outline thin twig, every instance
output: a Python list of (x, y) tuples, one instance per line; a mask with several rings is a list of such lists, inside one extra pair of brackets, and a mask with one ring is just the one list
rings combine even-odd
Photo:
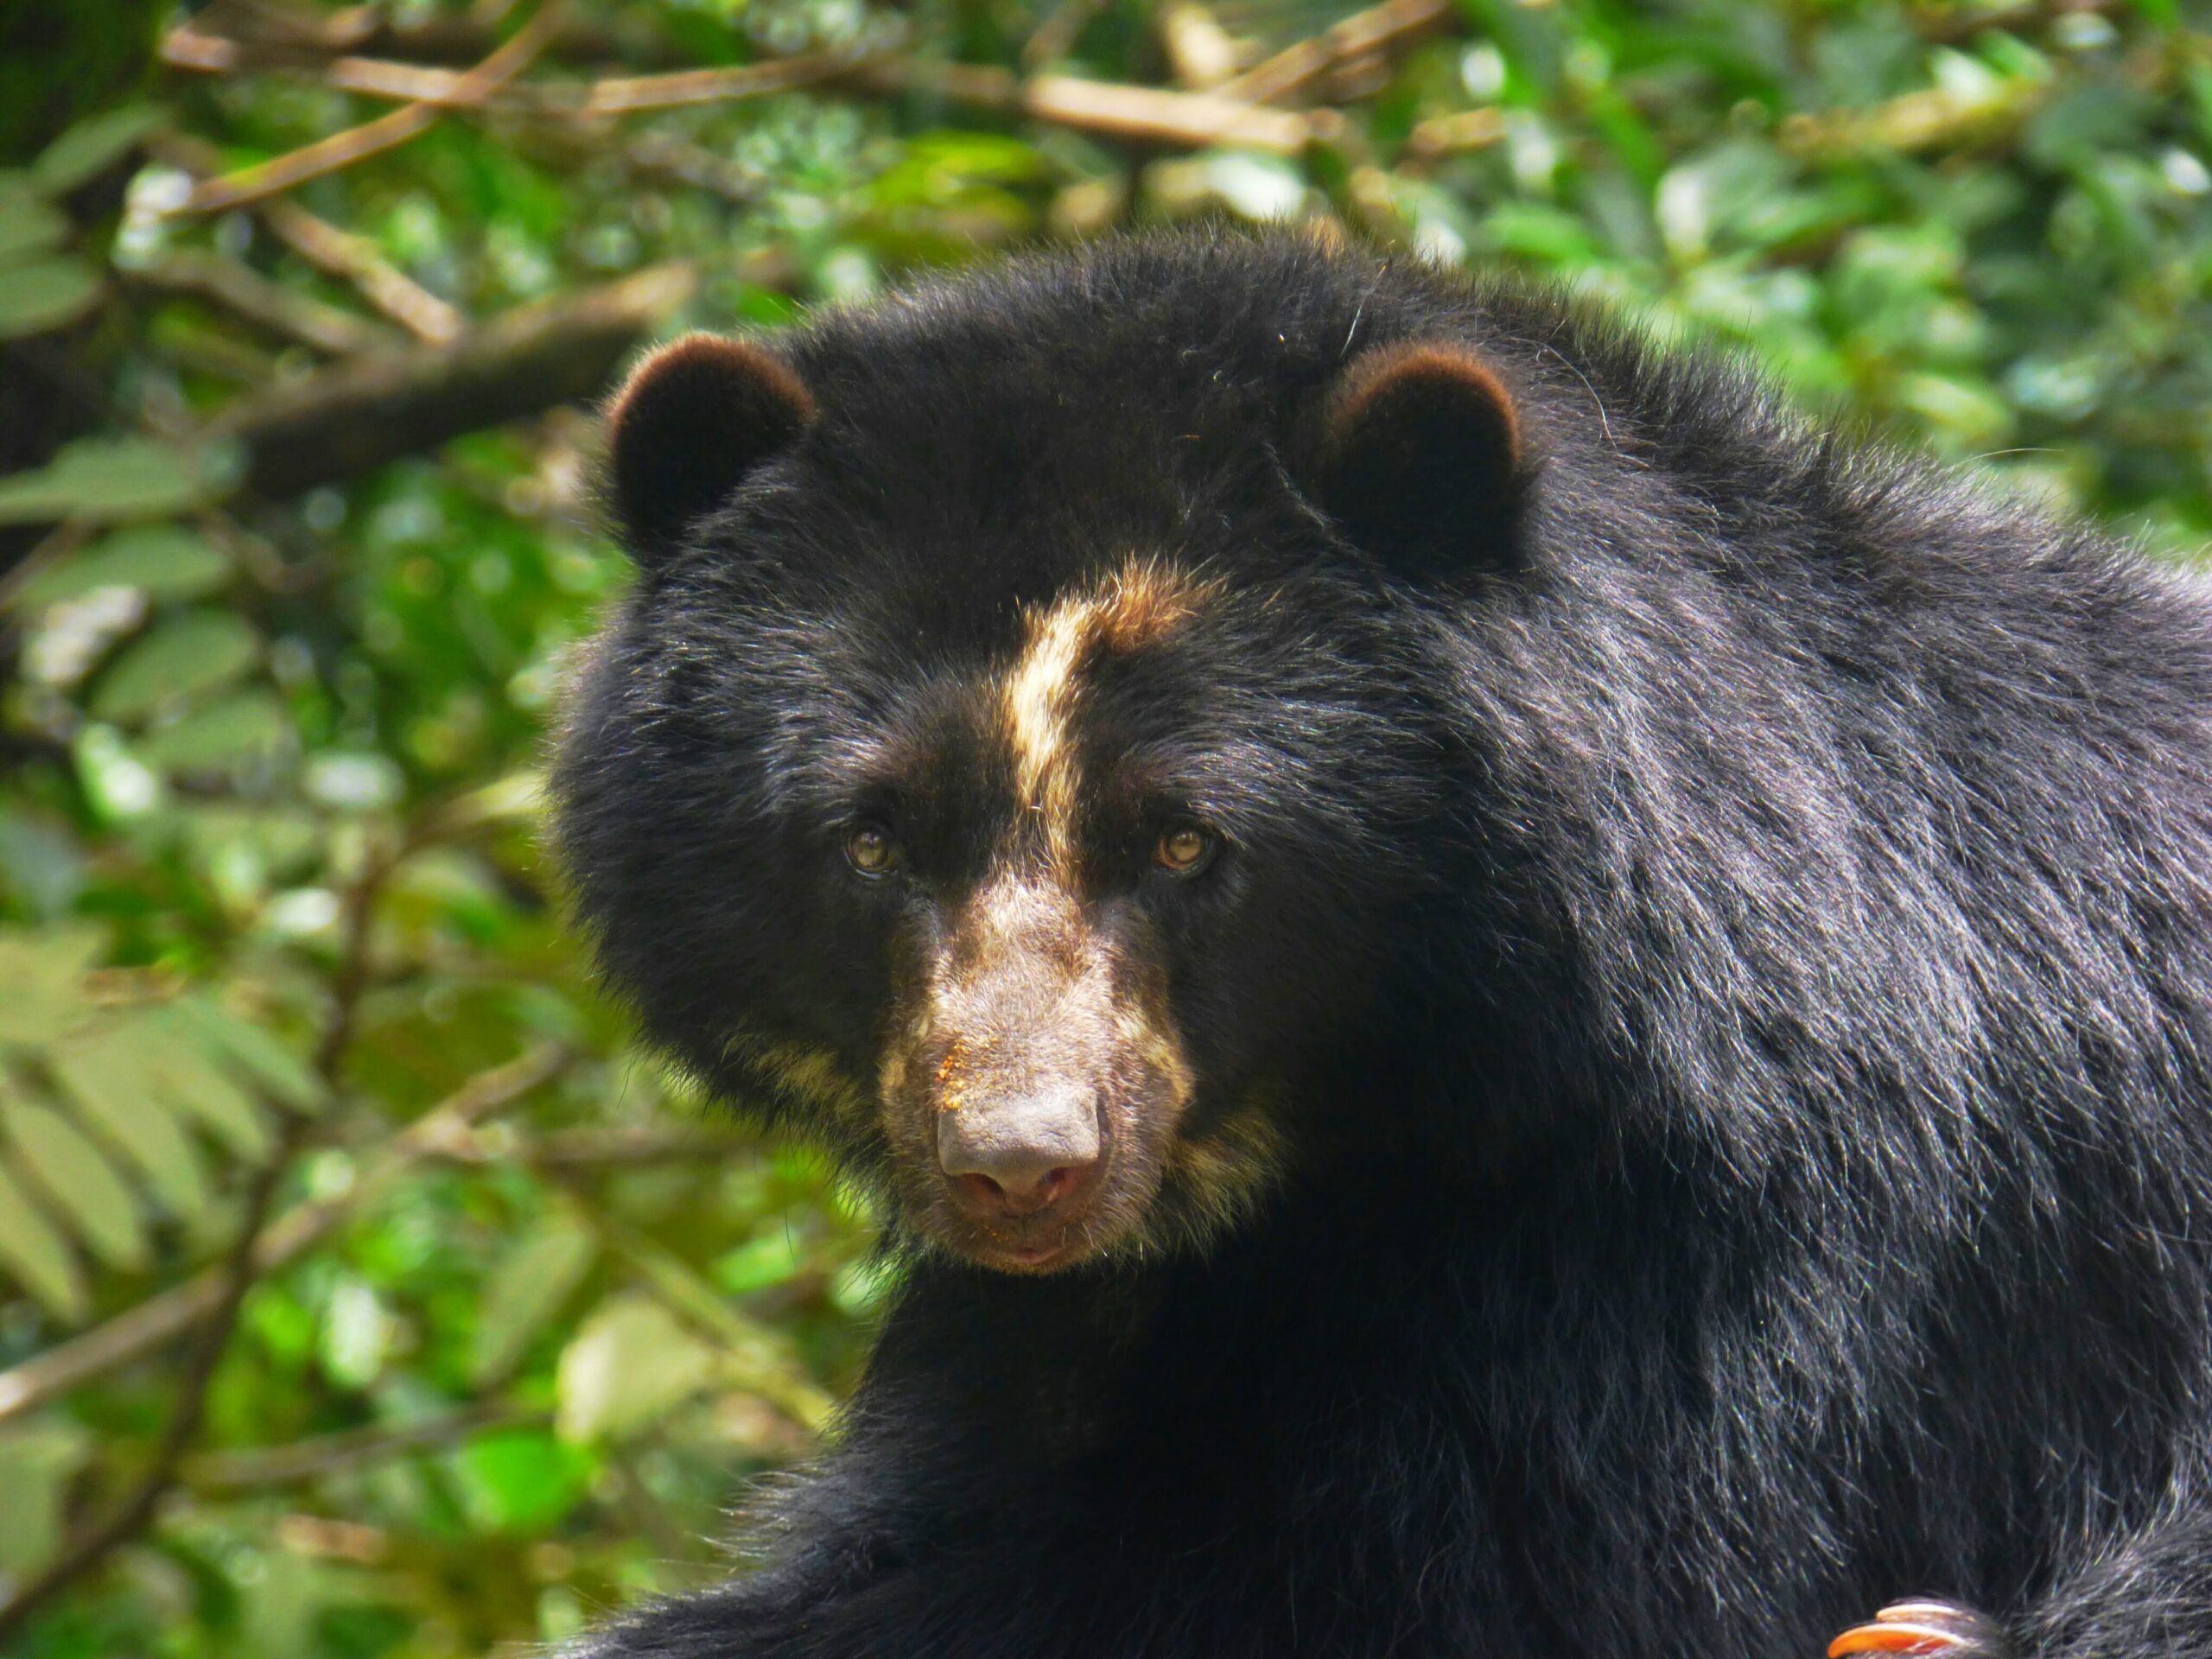
[(551, 38), (559, 21), (559, 0), (546, 0), (536, 15), (512, 38), (460, 78), (453, 98), (442, 102), (419, 101), (287, 154), (194, 187), (175, 211), (179, 215), (206, 214), (250, 204), (352, 165), (367, 156), (399, 146), (430, 130), (454, 105), (477, 103), (526, 68)]
[(429, 292), (383, 258), (366, 238), (332, 226), (287, 198), (276, 197), (261, 203), (261, 213), (272, 232), (309, 263), (331, 276), (350, 283), (369, 303), (426, 344), (443, 345), (459, 335), (467, 321), (460, 310)]
[[(197, 22), (259, 48), (283, 50), (296, 55), (361, 53), (463, 66), (474, 62), (498, 44), (496, 17), (479, 5), (466, 9), (394, 6), (386, 0), (323, 12), (266, 0), (218, 0), (198, 12)], [(677, 67), (687, 58), (677, 44), (635, 10), (610, 19), (578, 13), (571, 7), (545, 55), (561, 61), (584, 65), (618, 61)]]
[(548, 118), (594, 119), (644, 111), (738, 100), (831, 79), (889, 48), (882, 42), (866, 51), (828, 51), (734, 66), (646, 74), (560, 79), (528, 86), (486, 85), (476, 73), (359, 55), (322, 60), (258, 49), (243, 42), (181, 25), (164, 37), (159, 51), (168, 67), (223, 76), (262, 67), (310, 76), (336, 91), (446, 110), (496, 107)]
[[(329, 224), (287, 197), (276, 196), (259, 203), (259, 214), (272, 233), (318, 270), (352, 284), (370, 304), (426, 344), (443, 344), (457, 335), (467, 324), (462, 314), (385, 261), (368, 239)], [(156, 157), (200, 180), (218, 172), (220, 159), (213, 147), (185, 134), (156, 135), (149, 145)]]
[[(359, 93), (416, 99), (383, 121), (423, 111), (426, 123), (442, 110), (494, 104), (543, 118), (597, 119), (646, 110), (742, 99), (798, 86), (840, 82), (880, 94), (919, 93), (1130, 140), (1194, 147), (1230, 144), (1291, 154), (1333, 137), (1341, 124), (1332, 111), (1298, 112), (1260, 108), (1232, 82), (1213, 92), (1186, 92), (1060, 75), (1021, 77), (1001, 67), (926, 60), (887, 53), (864, 55), (820, 54), (724, 68), (506, 89), (461, 84), (467, 78), (442, 71), (366, 60), (341, 60), (323, 70), (330, 83)], [(242, 67), (245, 60), (234, 43), (175, 32), (163, 49), (172, 65), (219, 73)], [(232, 177), (281, 168), (321, 148), (345, 147), (380, 124), (373, 123)], [(331, 170), (359, 158), (347, 151), (318, 171)], [(1431, 7), (1440, 0), (1393, 0), (1395, 4)], [(200, 211), (198, 189), (180, 212)]]
[(528, 1137), (506, 1134), (498, 1128), (454, 1138), (437, 1150), (439, 1158), (461, 1164), (594, 1169), (620, 1165), (723, 1160), (749, 1149), (746, 1141), (728, 1134), (687, 1127), (643, 1126), (617, 1128), (579, 1128)]
[(345, 356), (389, 343), (392, 337), (385, 327), (284, 286), (240, 262), (204, 251), (175, 248), (126, 269), (128, 280), (143, 286), (202, 297), (268, 331), (308, 346), (328, 355)]
[(1021, 48), (1020, 60), (1024, 70), (1033, 72), (1042, 66), (1065, 57), (1073, 48), (1081, 34), (1103, 6), (1103, 0), (1064, 0), (1037, 26)]
[(1190, 92), (1060, 75), (1039, 75), (1025, 79), (997, 67), (893, 57), (861, 66), (845, 79), (878, 92), (917, 92), (1129, 140), (1194, 147), (1228, 144), (1292, 155), (1333, 137), (1342, 124), (1332, 111), (1302, 112), (1264, 109), (1218, 92)]
[(501, 1401), (484, 1401), (438, 1415), (395, 1424), (377, 1423), (276, 1446), (201, 1454), (184, 1460), (178, 1473), (182, 1483), (201, 1491), (228, 1491), (297, 1484), (386, 1459), (444, 1446), (471, 1434), (489, 1430), (543, 1425), (552, 1414)]
[(1276, 101), (1301, 92), (1318, 80), (1365, 59), (1381, 57), (1447, 28), (1457, 16), (1451, 0), (1385, 0), (1383, 3), (1347, 17), (1319, 35), (1296, 43), (1213, 89), (1220, 96), (1262, 103)]
[(1205, 5), (1197, 0), (1173, 0), (1159, 12), (1154, 26), (1176, 81), (1187, 89), (1202, 91), (1218, 88), (1236, 73), (1239, 60), (1238, 44)]
[(866, 60), (849, 54), (825, 53), (720, 68), (598, 79), (587, 84), (579, 98), (563, 88), (548, 90), (548, 106), (580, 118), (593, 119), (645, 111), (736, 100), (832, 80)]

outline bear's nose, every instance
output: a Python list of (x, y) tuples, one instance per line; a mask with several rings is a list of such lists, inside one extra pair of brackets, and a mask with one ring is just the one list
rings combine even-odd
[(965, 1205), (983, 1212), (1024, 1216), (1067, 1201), (1089, 1186), (1096, 1175), (1102, 1150), (1095, 1091), (1069, 1085), (997, 1100), (970, 1100), (938, 1116), (939, 1163)]

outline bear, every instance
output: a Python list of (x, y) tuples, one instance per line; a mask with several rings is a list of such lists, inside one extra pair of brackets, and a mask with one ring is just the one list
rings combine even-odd
[(575, 674), (553, 771), (556, 840), (601, 964), (654, 1041), (766, 1130), (812, 1141), (880, 1203), (900, 1280), (861, 1386), (820, 1462), (755, 1503), (755, 1564), (722, 1587), (632, 1611), (584, 1641), (589, 1659), (1784, 1659), (1883, 1651), (2062, 1659), (2212, 1657), (2212, 607), (2202, 582), (2062, 515), (1796, 412), (1741, 364), (1670, 346), (1560, 293), (1300, 235), (1209, 228), (1036, 251), (757, 338), (690, 335), (644, 359), (607, 410), (607, 499), (636, 580)]

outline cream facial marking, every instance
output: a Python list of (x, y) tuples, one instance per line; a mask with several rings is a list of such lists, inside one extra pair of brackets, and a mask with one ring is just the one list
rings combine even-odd
[(1160, 638), (1194, 613), (1213, 591), (1213, 586), (1156, 560), (1132, 559), (1094, 588), (1063, 594), (1048, 606), (1027, 612), (1025, 646), (1001, 688), (1002, 720), (1014, 761), (1018, 801), (1026, 813), (1035, 815), (1042, 830), (1049, 870), (1062, 885), (1071, 886), (1075, 876), (1074, 817), (1081, 780), (1070, 728), (1083, 672), (1099, 652), (1127, 653)]

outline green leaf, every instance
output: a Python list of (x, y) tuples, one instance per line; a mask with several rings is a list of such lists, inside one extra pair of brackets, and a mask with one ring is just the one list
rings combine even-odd
[(734, 1295), (747, 1294), (785, 1282), (795, 1276), (801, 1264), (788, 1228), (776, 1228), (721, 1255), (714, 1265), (714, 1278), (722, 1289)]
[(256, 1164), (267, 1157), (273, 1138), (271, 1131), (247, 1091), (202, 1050), (196, 1033), (173, 1007), (163, 1007), (144, 1016), (163, 1038), (154, 1068), (157, 1086), (163, 1098), (181, 1113), (200, 1123), (239, 1158)]
[(12, 887), (16, 897), (28, 906), (35, 918), (54, 918), (67, 912), (85, 885), (87, 861), (74, 838), (45, 817), (0, 809), (0, 882)]
[(162, 124), (166, 112), (156, 105), (136, 105), (112, 110), (77, 123), (56, 137), (32, 163), (31, 173), (38, 186), (52, 196), (66, 194), (103, 173)]
[(91, 1435), (77, 1426), (48, 1420), (34, 1421), (0, 1434), (0, 1492), (7, 1493), (7, 1501), (0, 1505), (0, 1574), (20, 1580), (49, 1560), (61, 1547), (67, 1487), (93, 1451)]
[(0, 1045), (41, 1045), (52, 1041), (81, 1022), (92, 1010), (83, 984), (85, 976), (106, 949), (106, 931), (96, 926), (79, 925), (28, 932), (0, 932), (0, 984), (8, 989), (0, 998)]
[(658, 1301), (636, 1294), (611, 1298), (593, 1313), (563, 1351), (558, 1363), (556, 1427), (563, 1440), (580, 1442), (626, 1438), (650, 1426), (706, 1384), (715, 1370), (715, 1353)]
[[(34, 194), (0, 192), (0, 264), (14, 264), (60, 248), (70, 232), (70, 221), (60, 209)], [(1, 273), (0, 283), (8, 279)]]
[(91, 523), (111, 523), (173, 516), (205, 504), (219, 493), (221, 455), (206, 449), (188, 450), (142, 437), (89, 439), (66, 445), (45, 467), (0, 478), (0, 524), (51, 522), (72, 518)]
[(81, 1322), (89, 1312), (89, 1302), (81, 1271), (67, 1243), (4, 1166), (0, 1166), (0, 1261), (36, 1300), (59, 1319), (72, 1324)]
[(101, 1132), (112, 1151), (134, 1166), (173, 1212), (189, 1218), (205, 1211), (209, 1193), (197, 1149), (164, 1104), (153, 1052), (145, 1045), (154, 1032), (142, 1022), (110, 1020), (79, 1039), (51, 1050), (47, 1061), (54, 1077), (88, 1123)]
[(230, 1063), (279, 1103), (304, 1113), (319, 1110), (327, 1098), (327, 1089), (306, 1062), (275, 1036), (240, 1019), (203, 997), (188, 996), (171, 1005), (174, 1014), (188, 1030), (204, 1054)]
[(144, 817), (163, 804), (167, 795), (160, 777), (139, 760), (113, 726), (92, 721), (80, 731), (73, 748), (79, 783), (89, 805), (104, 823), (120, 823)]
[(165, 702), (187, 698), (235, 678), (251, 666), (260, 653), (260, 638), (253, 626), (233, 612), (203, 607), (169, 617), (123, 652), (100, 677), (91, 702), (91, 713), (102, 721), (126, 721), (142, 719)]
[(0, 1120), (23, 1168), (53, 1202), (53, 1207), (93, 1252), (111, 1265), (130, 1270), (142, 1270), (149, 1260), (136, 1201), (125, 1183), (90, 1140), (54, 1109), (16, 1096), (0, 1101)]
[(147, 762), (168, 771), (190, 771), (216, 767), (273, 753), (283, 746), (293, 730), (281, 701), (266, 690), (248, 689), (191, 714), (178, 722), (149, 733), (139, 746)]
[(8, 601), (12, 608), (32, 613), (105, 587), (119, 586), (138, 589), (155, 600), (200, 598), (226, 585), (234, 572), (227, 556), (196, 531), (177, 524), (149, 524), (116, 531), (30, 576)]
[(505, 1376), (531, 1339), (561, 1307), (597, 1258), (597, 1240), (588, 1230), (564, 1217), (555, 1220), (512, 1245), (488, 1275), (482, 1292), (470, 1370), (472, 1382), (480, 1388)]
[(537, 1533), (556, 1526), (586, 1496), (592, 1472), (589, 1455), (541, 1430), (510, 1430), (484, 1434), (454, 1453), (450, 1463), (470, 1522), (485, 1532)]
[(370, 1386), (381, 1373), (391, 1350), (396, 1322), (375, 1287), (364, 1279), (347, 1274), (334, 1287), (324, 1307), (318, 1354), (324, 1374), (341, 1389), (359, 1389)]
[(97, 303), (105, 287), (99, 272), (84, 259), (64, 253), (0, 270), (0, 340), (26, 337), (52, 331), (81, 317)]

